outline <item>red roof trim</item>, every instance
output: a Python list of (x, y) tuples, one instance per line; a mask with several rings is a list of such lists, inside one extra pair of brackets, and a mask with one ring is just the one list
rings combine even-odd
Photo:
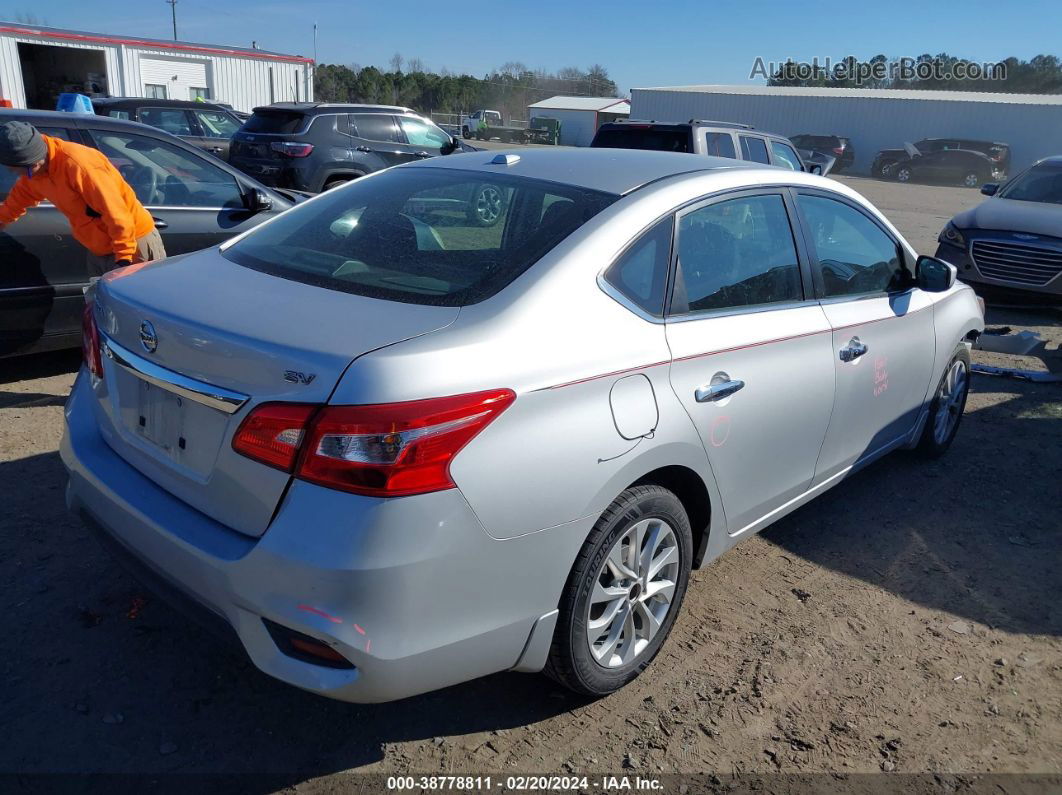
[(289, 62), (313, 64), (313, 58), (268, 53), (259, 51), (234, 49), (176, 42), (171, 43), (152, 40), (130, 39), (103, 35), (48, 31), (4, 25), (0, 25), (0, 33), (13, 33), (13, 34), (92, 43), (121, 44), (156, 49), (173, 50), (206, 54), (266, 59)]

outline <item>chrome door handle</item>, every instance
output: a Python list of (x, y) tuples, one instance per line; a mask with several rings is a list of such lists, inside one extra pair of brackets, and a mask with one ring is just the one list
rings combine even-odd
[(356, 146), (354, 151), (365, 153), (369, 153), (372, 151), (370, 147), (366, 146)]
[(419, 151), (415, 153), (414, 152), (414, 156), (420, 158), (427, 158), (432, 156), (428, 152), (424, 151)]
[(153, 217), (154, 225), (156, 229), (164, 229), (168, 228), (168, 223), (161, 219)]
[(717, 383), (713, 383), (705, 385), (695, 390), (695, 397), (696, 401), (701, 403), (718, 401), (739, 391), (745, 386), (745, 382), (740, 380), (730, 380)]
[(844, 362), (851, 362), (867, 353), (868, 349), (867, 345), (863, 344), (858, 337), (853, 337), (846, 346), (839, 351), (840, 360)]

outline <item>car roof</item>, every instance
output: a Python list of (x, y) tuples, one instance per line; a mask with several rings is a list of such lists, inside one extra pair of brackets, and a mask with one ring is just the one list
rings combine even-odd
[(626, 119), (602, 124), (600, 128), (620, 129), (634, 127), (687, 128), (732, 130), (765, 137), (788, 141), (787, 137), (778, 133), (757, 129), (752, 125), (741, 123), (693, 119), (683, 122), (662, 122), (651, 120)]
[(138, 97), (108, 97), (104, 98), (95, 98), (91, 100), (94, 106), (109, 107), (132, 106), (192, 108), (230, 110), (221, 104), (208, 101), (203, 101), (168, 99), (157, 99)]
[[(508, 151), (485, 150), (418, 161), (401, 167), (458, 169), (481, 172), (485, 174), (505, 174), (550, 181), (622, 196), (650, 183), (677, 175), (716, 170), (746, 169), (763, 166), (733, 159), (682, 153), (610, 148), (590, 148), (530, 149)], [(514, 162), (505, 165), (505, 155), (519, 158)]]
[(334, 113), (338, 111), (394, 113), (417, 113), (408, 107), (370, 104), (295, 102), (277, 102), (264, 106), (258, 106), (253, 109), (254, 113), (271, 111), (296, 112), (308, 115), (328, 113)]

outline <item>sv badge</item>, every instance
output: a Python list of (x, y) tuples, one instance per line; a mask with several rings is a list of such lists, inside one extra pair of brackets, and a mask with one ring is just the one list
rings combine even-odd
[(307, 374), (302, 372), (291, 370), (287, 370), (284, 374), (284, 380), (293, 384), (310, 385), (314, 380), (316, 375), (312, 373)]

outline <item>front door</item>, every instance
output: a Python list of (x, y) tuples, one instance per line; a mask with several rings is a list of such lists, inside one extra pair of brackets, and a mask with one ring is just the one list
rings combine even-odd
[[(79, 334), (84, 301), (82, 290), (87, 283), (86, 250), (73, 238), (67, 218), (49, 202), (41, 202), (14, 223), (0, 230), (0, 356), (46, 341), (42, 338)], [(0, 202), (6, 197), (18, 177), (6, 168), (0, 167)], [(72, 131), (65, 128), (40, 126), (39, 130), (46, 135), (70, 141)]]
[(832, 327), (831, 365), (837, 385), (833, 414), (817, 465), (816, 484), (894, 444), (913, 429), (925, 400), (935, 355), (933, 304), (929, 295), (916, 287), (902, 248), (892, 234), (866, 211), (834, 195), (800, 191), (796, 199), (805, 223), (805, 236), (815, 262), (815, 278), (823, 309)]
[(380, 163), (368, 170), (373, 171), (413, 160), (412, 148), (408, 146), (394, 116), (388, 114), (350, 114), (350, 121), (353, 126), (356, 138), (353, 142), (355, 155), (355, 161), (359, 160), (358, 155), (370, 155), (369, 162)]
[(262, 214), (249, 212), (245, 207), (241, 186), (233, 175), (206, 157), (161, 139), (124, 131), (89, 130), (95, 144), (115, 165), (154, 218), (169, 256), (210, 247), (217, 244), (261, 222)]
[(802, 493), (811, 485), (817, 456), (828, 425), (835, 393), (830, 328), (822, 307), (804, 297), (811, 292), (809, 270), (801, 264), (791, 225), (791, 204), (784, 190), (743, 194), (713, 199), (684, 213), (679, 217), (675, 282), (666, 329), (672, 355), (671, 380), (675, 392), (697, 428), (721, 493), (729, 533), (737, 534)]

